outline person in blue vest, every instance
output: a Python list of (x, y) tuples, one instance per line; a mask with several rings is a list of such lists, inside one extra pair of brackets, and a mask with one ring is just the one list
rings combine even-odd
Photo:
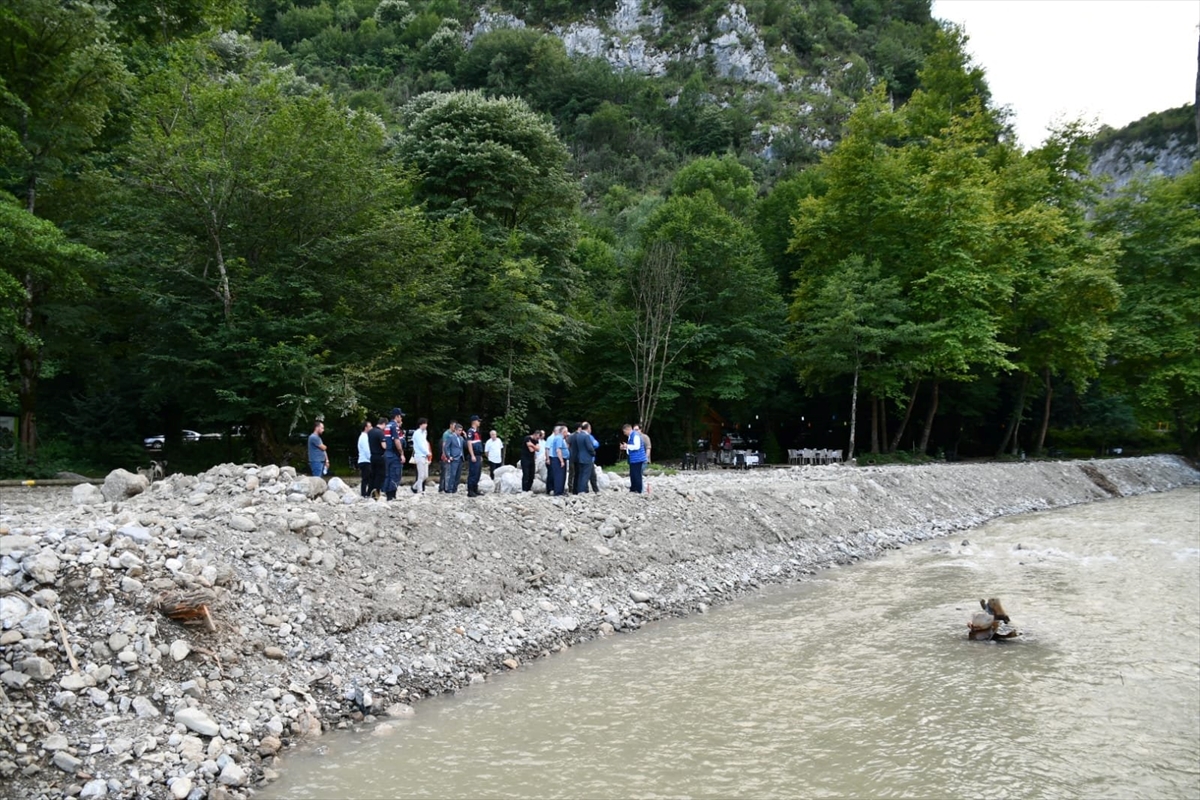
[(384, 436), (386, 475), (384, 486), (384, 491), (388, 500), (394, 500), (398, 489), (401, 484), (403, 466), (406, 460), (404, 455), (405, 439), (405, 434), (402, 423), (403, 411), (398, 407), (394, 407), (391, 414), (392, 420), (386, 427)]
[(479, 485), (484, 456), (484, 448), (482, 438), (479, 432), (481, 425), (481, 418), (477, 415), (472, 415), (469, 422), (470, 426), (466, 432), (466, 449), (469, 456), (467, 487), (467, 497), (475, 497), (480, 496)]
[(630, 480), (630, 491), (636, 493), (643, 493), (643, 472), (647, 459), (647, 449), (640, 431), (630, 424), (623, 425), (623, 430), (627, 438), (626, 442), (621, 444), (621, 449), (626, 452), (628, 456)]

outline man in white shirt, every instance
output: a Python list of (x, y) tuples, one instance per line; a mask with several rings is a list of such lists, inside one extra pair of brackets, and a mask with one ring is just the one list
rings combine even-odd
[(366, 420), (361, 433), (357, 441), (357, 464), (361, 474), (361, 485), (360, 492), (363, 498), (369, 497), (372, 489), (373, 473), (369, 440), (369, 432), (373, 427), (371, 420)]
[(412, 489), (413, 493), (423, 493), (425, 489), (425, 483), (428, 477), (429, 465), (432, 459), (432, 453), (427, 434), (428, 422), (427, 418), (419, 418), (417, 428), (413, 434), (413, 460), (416, 467), (417, 477)]
[(501, 466), (503, 462), (503, 449), (504, 443), (498, 436), (497, 431), (491, 430), (489, 433), (489, 439), (485, 442), (484, 447), (489, 469), (489, 476), (494, 480), (495, 469)]

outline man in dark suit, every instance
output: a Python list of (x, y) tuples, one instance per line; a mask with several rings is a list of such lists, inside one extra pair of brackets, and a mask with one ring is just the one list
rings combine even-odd
[(571, 455), (577, 466), (575, 481), (575, 493), (587, 493), (589, 486), (589, 480), (593, 472), (595, 460), (595, 447), (592, 441), (590, 423), (584, 421), (579, 428), (570, 438), (570, 447)]

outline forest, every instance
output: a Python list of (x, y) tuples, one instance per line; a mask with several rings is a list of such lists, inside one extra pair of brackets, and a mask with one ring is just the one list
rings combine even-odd
[[(1088, 172), (1095, 129), (1067, 122), (1035, 150), (1020, 148), (960, 30), (932, 19), (928, 0), (753, 0), (738, 7), (754, 32), (723, 2), (666, 0), (639, 33), (657, 52), (677, 54), (647, 73), (567, 50), (556, 29), (610, 18), (624, 3), (535, 0), (480, 4), (448, 0), (1, 0), (0, 20), (0, 413), (16, 418), (16, 433), (0, 452), (0, 474), (21, 478), (144, 463), (143, 437), (163, 433), (173, 469), (221, 460), (277, 462), (296, 457), (315, 418), (326, 420), (326, 440), (349, 453), (363, 421), (397, 405), (439, 430), (449, 418), (479, 414), (505, 438), (586, 418), (608, 444), (626, 421), (641, 420), (665, 460), (733, 431), (781, 462), (788, 447), (839, 447), (864, 462), (1200, 451), (1200, 172), (1135, 181), (1114, 194)], [(702, 42), (733, 25), (735, 41), (762, 47), (778, 83), (733, 78)], [(223, 434), (212, 447), (183, 447), (183, 429)], [(525, 24), (479, 26), (484, 12)]]

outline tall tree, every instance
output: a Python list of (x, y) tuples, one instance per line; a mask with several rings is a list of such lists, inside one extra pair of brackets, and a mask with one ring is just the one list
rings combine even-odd
[(1200, 165), (1194, 165), (1190, 171), (1173, 179), (1158, 177), (1132, 183), (1100, 208), (1099, 229), (1122, 234), (1122, 252), (1117, 261), (1117, 276), (1125, 295), (1114, 317), (1110, 372), (1145, 424), (1170, 426), (1181, 448), (1194, 457), (1200, 453)]
[(451, 234), (431, 229), (423, 216), (403, 210), (412, 192), (403, 174), (383, 155), (384, 129), (378, 118), (340, 108), (326, 93), (253, 59), (242, 71), (227, 70), (204, 41), (177, 46), (172, 67), (145, 79), (122, 172), (127, 188), (120, 199), (136, 226), (111, 246), (126, 295), (139, 301), (132, 313), (150, 317), (162, 334), (146, 348), (148, 404), (230, 424), (249, 422), (260, 458), (278, 459), (277, 433), (320, 411), (348, 415), (360, 410), (368, 393), (398, 382), (395, 353), (407, 344), (420, 354), (427, 318), (414, 313), (415, 325), (397, 325), (394, 333), (380, 323), (412, 310), (405, 300), (437, 301), (437, 295), (412, 288), (421, 271), (436, 281), (455, 261), (442, 240)]
[[(21, 148), (0, 167), (0, 182), (20, 197), (28, 214), (38, 214), (39, 191), (76, 166), (101, 133), (112, 101), (120, 92), (126, 76), (117, 48), (110, 42), (105, 7), (87, 2), (59, 2), (55, 0), (11, 0), (0, 7), (0, 70), (5, 90), (0, 92), (0, 125), (12, 131)], [(23, 272), (19, 319), (23, 331), (18, 340), (15, 356), (20, 374), (19, 403), (21, 415), (20, 444), (28, 457), (34, 457), (37, 444), (37, 387), (42, 365), (42, 326), (46, 318), (41, 308), (49, 287), (73, 277), (79, 262), (60, 275), (55, 268), (72, 262), (51, 259)]]
[[(847, 459), (853, 459), (856, 446), (856, 424), (860, 381), (874, 396), (889, 393), (894, 385), (894, 367), (891, 363), (899, 349), (914, 332), (914, 325), (907, 320), (907, 309), (901, 295), (899, 281), (894, 277), (883, 277), (879, 263), (866, 264), (860, 256), (851, 256), (839, 264), (807, 302), (794, 304), (792, 314), (797, 328), (790, 340), (793, 357), (802, 381), (814, 388), (826, 389), (834, 381), (851, 375), (850, 427)], [(878, 430), (872, 429), (872, 442), (878, 441)]]

